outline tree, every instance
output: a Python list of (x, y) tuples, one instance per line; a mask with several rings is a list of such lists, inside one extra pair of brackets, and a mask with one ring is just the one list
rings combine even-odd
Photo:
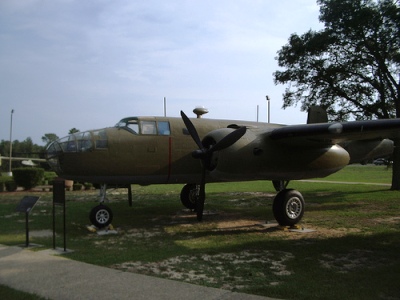
[[(32, 139), (29, 137), (24, 140), (25, 141), (20, 142), (19, 140), (14, 140), (13, 143), (12, 153), (12, 157), (36, 158), (44, 158), (44, 154), (45, 148), (33, 143)], [(1, 156), (9, 157), (10, 152), (10, 141), (0, 140), (0, 152)], [(3, 160), (0, 168), (5, 171), (9, 169), (9, 160)], [(20, 161), (13, 161), (12, 164), (13, 166), (20, 165)]]
[(73, 134), (79, 132), (80, 132), (80, 130), (75, 128), (71, 128), (73, 129), (70, 129), (68, 134)]
[(55, 134), (53, 133), (49, 133), (45, 134), (42, 138), (42, 140), (46, 145), (46, 147), (51, 143), (56, 140), (60, 138)]
[[(274, 72), (274, 80), (276, 84), (288, 84), (283, 97), (283, 109), (301, 102), (301, 110), (306, 110), (313, 105), (319, 105), (326, 109), (331, 120), (342, 121), (350, 119), (376, 119), (400, 117), (400, 12), (399, 1), (389, 0), (374, 1), (370, 0), (317, 0), (320, 7), (320, 21), (324, 23), (325, 27), (322, 31), (309, 31), (302, 35), (292, 34), (287, 45), (283, 46), (278, 52), (277, 60), (280, 67), (286, 69)], [(400, 147), (395, 147), (392, 189), (400, 189)], [(395, 145), (400, 146), (400, 141), (395, 141)]]

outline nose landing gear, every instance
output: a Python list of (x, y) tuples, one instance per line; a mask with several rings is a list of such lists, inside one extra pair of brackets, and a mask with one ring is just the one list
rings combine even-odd
[(90, 222), (96, 227), (98, 228), (102, 228), (106, 227), (111, 224), (111, 223), (113, 219), (113, 214), (111, 209), (107, 206), (103, 204), (106, 200), (106, 196), (107, 186), (106, 184), (102, 184), (100, 187), (100, 204), (92, 209), (89, 215)]
[(106, 227), (111, 224), (111, 223), (113, 219), (113, 214), (110, 208), (104, 204), (100, 204), (92, 209), (89, 217), (92, 224), (98, 228), (102, 228)]

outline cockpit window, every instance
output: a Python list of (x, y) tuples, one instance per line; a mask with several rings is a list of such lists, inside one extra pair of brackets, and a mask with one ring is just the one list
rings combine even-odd
[(124, 129), (134, 134), (149, 135), (170, 135), (171, 133), (170, 129), (170, 125), (168, 121), (159, 121), (143, 120), (139, 120), (136, 118), (126, 118), (118, 122), (115, 127)]
[(58, 140), (58, 142), (64, 152), (76, 152), (77, 150), (76, 143), (76, 139), (74, 135), (71, 135)]
[(126, 127), (130, 129), (129, 130), (136, 134), (140, 133), (139, 132), (139, 126), (137, 120), (131, 120), (127, 122)]
[(153, 135), (157, 134), (156, 127), (156, 122), (154, 121), (142, 121), (140, 125), (141, 125), (141, 133), (145, 135)]
[(138, 121), (135, 117), (135, 119), (123, 119), (119, 122), (117, 123), (115, 127), (124, 129), (130, 132), (135, 134), (139, 134), (139, 126)]

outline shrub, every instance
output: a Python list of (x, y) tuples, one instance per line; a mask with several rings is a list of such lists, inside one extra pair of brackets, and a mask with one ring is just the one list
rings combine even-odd
[(10, 192), (16, 191), (17, 189), (17, 185), (13, 179), (11, 178), (10, 180), (6, 181), (5, 186), (6, 186), (6, 190)]
[(84, 186), (85, 190), (89, 190), (93, 188), (93, 184), (91, 183), (84, 183)]
[(47, 171), (44, 173), (43, 184), (48, 185), (52, 185), (54, 181), (54, 179), (58, 177), (56, 173), (51, 171)]
[(0, 192), (9, 191), (14, 191), (18, 188), (17, 187), (15, 183), (13, 178), (8, 176), (3, 176), (5, 177), (0, 177)]
[(79, 183), (74, 183), (73, 186), (73, 191), (77, 191), (82, 190), (83, 184)]
[(40, 184), (42, 179), (43, 179), (44, 173), (44, 169), (40, 168), (16, 168), (18, 169), (13, 169), (13, 174), (14, 180), (17, 185), (22, 187), (27, 190), (28, 190)]

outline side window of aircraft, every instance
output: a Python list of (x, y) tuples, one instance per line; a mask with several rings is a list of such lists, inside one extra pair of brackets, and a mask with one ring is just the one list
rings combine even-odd
[(130, 131), (135, 134), (138, 134), (139, 132), (139, 126), (137, 120), (131, 120), (127, 122), (126, 126), (128, 129)]
[(77, 140), (78, 149), (77, 150), (81, 152), (89, 151), (92, 147), (91, 135), (90, 132), (84, 132), (76, 134)]
[(158, 123), (157, 121), (158, 133), (160, 135), (170, 135), (170, 127), (169, 122), (165, 121), (159, 121)]
[(154, 121), (141, 121), (141, 133), (145, 135), (153, 135), (157, 134), (156, 127), (156, 122)]
[(106, 149), (108, 146), (108, 142), (105, 130), (98, 130), (100, 131), (95, 131), (93, 132), (95, 144), (96, 149)]

